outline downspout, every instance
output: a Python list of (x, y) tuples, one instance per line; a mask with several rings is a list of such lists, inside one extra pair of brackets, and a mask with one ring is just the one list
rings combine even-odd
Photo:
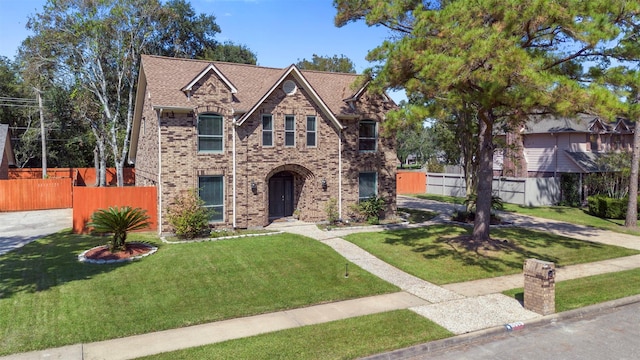
[(237, 228), (236, 213), (237, 192), (236, 163), (236, 145), (237, 125), (236, 118), (234, 114), (232, 125), (233, 130), (232, 139), (232, 171), (233, 185), (232, 202), (232, 206), (233, 228), (235, 229)]
[(342, 154), (343, 130), (340, 130), (339, 133), (338, 153), (339, 155), (339, 171), (338, 196), (339, 218), (341, 219), (343, 218), (342, 213)]
[(161, 128), (162, 108), (156, 112), (158, 119), (157, 123), (158, 125), (158, 171), (158, 177), (157, 181), (158, 187), (158, 192), (157, 196), (158, 200), (158, 211), (157, 209), (158, 217), (158, 234), (162, 234), (162, 225), (163, 193), (162, 191), (163, 187), (161, 172), (162, 174), (161, 139)]

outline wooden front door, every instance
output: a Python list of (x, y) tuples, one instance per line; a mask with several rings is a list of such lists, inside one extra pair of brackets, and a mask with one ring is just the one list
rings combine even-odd
[(289, 173), (279, 173), (273, 176), (269, 181), (269, 218), (278, 218), (290, 216), (293, 214), (293, 194), (294, 190), (293, 183), (293, 176)]

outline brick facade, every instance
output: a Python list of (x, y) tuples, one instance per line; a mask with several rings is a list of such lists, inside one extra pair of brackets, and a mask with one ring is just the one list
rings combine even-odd
[[(176, 196), (184, 191), (198, 187), (199, 176), (223, 176), (224, 207), (222, 221), (213, 225), (226, 228), (234, 227), (234, 191), (235, 195), (235, 225), (238, 229), (268, 226), (270, 209), (270, 181), (283, 177), (291, 180), (292, 205), (302, 221), (317, 222), (326, 220), (325, 206), (330, 199), (341, 199), (342, 216), (346, 214), (350, 205), (358, 202), (358, 176), (360, 172), (376, 172), (378, 176), (378, 194), (388, 200), (387, 217), (395, 212), (395, 171), (397, 162), (394, 139), (379, 135), (375, 152), (362, 152), (358, 150), (359, 120), (374, 120), (378, 125), (378, 133), (382, 132), (385, 113), (395, 105), (391, 102), (382, 102), (382, 97), (365, 93), (359, 97), (355, 107), (357, 116), (336, 116), (344, 129), (340, 129), (325, 113), (304, 84), (291, 75), (281, 80), (293, 80), (298, 87), (294, 94), (286, 94), (279, 85), (261, 102), (256, 110), (239, 125), (234, 125), (239, 115), (234, 112), (238, 105), (231, 90), (214, 72), (210, 72), (193, 87), (190, 100), (194, 110), (164, 108), (153, 102), (153, 91), (144, 90), (144, 101), (138, 138), (136, 162), (136, 185), (155, 185), (160, 187), (158, 192), (160, 228), (163, 233), (171, 230), (167, 220), (167, 212)], [(198, 152), (198, 115), (215, 114), (223, 117), (223, 152)], [(273, 146), (262, 146), (262, 114), (271, 114), (273, 121)], [(285, 146), (285, 115), (295, 116), (294, 146)], [(316, 116), (316, 146), (307, 146), (307, 116)], [(234, 184), (234, 157), (236, 175)]]

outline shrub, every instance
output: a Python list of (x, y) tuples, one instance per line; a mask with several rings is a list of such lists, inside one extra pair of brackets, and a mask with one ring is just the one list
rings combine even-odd
[(360, 201), (357, 206), (358, 211), (366, 218), (367, 223), (375, 225), (375, 224), (379, 224), (380, 214), (384, 209), (386, 205), (384, 198), (375, 196), (373, 196), (368, 199), (363, 201)]
[(579, 174), (562, 173), (560, 177), (560, 181), (561, 193), (562, 198), (559, 204), (560, 206), (578, 207), (581, 205), (580, 200), (579, 178)]
[(325, 211), (327, 216), (327, 220), (329, 224), (336, 224), (339, 219), (339, 215), (337, 207), (337, 200), (334, 198), (330, 198), (325, 205)]
[[(494, 210), (502, 210), (504, 209), (504, 205), (503, 201), (500, 197), (496, 195), (492, 195), (491, 202), (491, 209)], [(464, 202), (468, 209), (474, 210), (476, 208), (477, 200), (477, 194), (472, 194), (468, 195)]]
[(627, 211), (628, 202), (628, 198), (620, 198), (622, 199), (612, 198), (602, 194), (588, 197), (587, 199), (588, 211), (589, 214), (602, 218), (609, 219), (625, 219)]
[(121, 208), (115, 207), (110, 207), (107, 209), (100, 209), (93, 213), (91, 217), (91, 222), (87, 225), (92, 227), (94, 232), (101, 233), (112, 233), (113, 235), (109, 246), (111, 251), (126, 250), (126, 244), (127, 232), (142, 229), (149, 226), (149, 217), (143, 209), (126, 206)]
[(174, 232), (179, 238), (190, 239), (203, 235), (208, 229), (210, 216), (214, 213), (204, 206), (204, 201), (199, 197), (196, 189), (190, 189), (177, 197), (174, 201), (174, 203), (168, 211), (168, 217), (170, 225), (174, 228)]

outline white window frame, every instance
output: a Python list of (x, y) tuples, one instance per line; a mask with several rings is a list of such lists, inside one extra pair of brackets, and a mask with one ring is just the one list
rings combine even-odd
[[(317, 146), (317, 120), (316, 116), (307, 116), (306, 119), (307, 120), (306, 125), (306, 146), (312, 148), (318, 147)], [(313, 129), (309, 129), (309, 120), (313, 119)], [(310, 145), (309, 143), (310, 135), (313, 140), (313, 145)]]
[[(225, 184), (223, 175), (204, 175), (198, 177), (198, 196), (206, 203), (202, 206), (214, 210), (215, 214), (212, 215), (209, 220), (210, 223), (215, 223), (224, 222), (225, 215), (224, 211), (225, 195)], [(202, 195), (204, 190), (203, 179), (207, 178), (219, 178), (220, 180), (221, 203), (211, 203), (206, 200)]]
[[(287, 147), (295, 147), (296, 143), (295, 138), (295, 134), (296, 122), (295, 115), (285, 115), (284, 120), (284, 130), (285, 134), (284, 139), (284, 146)], [(290, 129), (286, 128), (289, 120), (291, 125), (292, 123), (292, 128)], [(290, 145), (288, 142), (288, 137), (289, 138), (293, 141)]]
[[(222, 153), (224, 150), (224, 119), (221, 115), (215, 114), (200, 114), (198, 117), (197, 127), (198, 137), (198, 153)], [(203, 118), (208, 118), (208, 120), (219, 120), (221, 133), (219, 134), (200, 134), (201, 129), (200, 126), (203, 122)], [(201, 149), (201, 139), (220, 139), (220, 149)]]
[[(263, 114), (262, 117), (262, 146), (265, 147), (273, 147), (274, 145), (274, 131), (273, 126), (274, 128), (273, 119), (273, 115), (269, 114)], [(268, 144), (265, 143), (265, 137), (266, 133), (270, 135), (270, 143)], [(270, 125), (270, 129), (265, 129), (265, 120), (268, 119)]]

